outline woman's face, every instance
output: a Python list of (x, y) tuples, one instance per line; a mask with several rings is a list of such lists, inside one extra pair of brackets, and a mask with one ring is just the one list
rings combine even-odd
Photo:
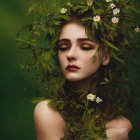
[(58, 57), (61, 67), (63, 73), (68, 81), (79, 81), (85, 79), (86, 79), (95, 73), (99, 68), (102, 63), (102, 58), (101, 56), (100, 58), (98, 53), (96, 53), (96, 59), (95, 63), (93, 60), (93, 56), (98, 48), (99, 46), (98, 44), (89, 39), (85, 32), (85, 27), (80, 25), (76, 23), (67, 23), (62, 29), (61, 33), (59, 37), (58, 45), (59, 49), (58, 53)]

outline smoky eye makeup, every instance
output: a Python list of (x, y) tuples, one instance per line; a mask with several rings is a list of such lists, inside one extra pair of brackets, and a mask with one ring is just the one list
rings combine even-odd
[(65, 51), (63, 50), (68, 50), (69, 48), (67, 44), (60, 44), (62, 45), (58, 46), (58, 50)]
[(81, 43), (80, 46), (87, 48), (94, 48), (94, 45), (93, 45), (89, 43)]
[(57, 43), (58, 49), (61, 50), (65, 50), (69, 48), (71, 44), (70, 41), (71, 40), (65, 39), (61, 39), (63, 40), (59, 40)]
[(96, 48), (96, 47), (92, 42), (88, 41), (84, 42), (80, 42), (79, 44), (81, 49), (84, 50), (91, 50)]
[(97, 45), (99, 44), (97, 44), (93, 41), (88, 38), (78, 38), (78, 40), (77, 41), (79, 45), (85, 49), (90, 49), (88, 50), (93, 49), (99, 46)]
[[(97, 47), (99, 45), (97, 44), (88, 38), (78, 38), (77, 41), (77, 46), (81, 47), (80, 48), (80, 49), (85, 50), (91, 50)], [(62, 51), (70, 49), (71, 45), (72, 47), (71, 40), (67, 39), (60, 39), (62, 40), (58, 40), (57, 45), (58, 46), (58, 50), (61, 50)]]

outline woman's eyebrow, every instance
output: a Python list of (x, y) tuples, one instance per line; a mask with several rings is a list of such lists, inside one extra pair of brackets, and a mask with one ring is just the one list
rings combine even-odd
[(79, 38), (78, 37), (77, 42), (88, 41), (95, 45), (99, 45), (97, 43), (92, 40), (88, 38)]
[(94, 41), (88, 38), (78, 38), (77, 40), (78, 42), (83, 41), (90, 41), (94, 43), (96, 43)]
[(68, 39), (60, 39), (62, 40), (58, 40), (57, 44), (58, 44), (65, 42), (70, 43), (72, 42)]

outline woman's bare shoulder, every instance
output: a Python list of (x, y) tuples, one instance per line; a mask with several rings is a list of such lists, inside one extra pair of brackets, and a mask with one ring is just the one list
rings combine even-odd
[(115, 126), (116, 127), (126, 128), (129, 132), (130, 131), (132, 127), (132, 123), (129, 121), (131, 120), (129, 120), (125, 117), (124, 116), (120, 116), (120, 117), (114, 119), (108, 122), (106, 125), (107, 128), (110, 128)]
[(52, 108), (48, 106), (49, 101), (47, 100), (45, 100), (40, 102), (35, 106), (34, 113), (34, 118), (36, 119), (40, 118), (38, 119), (42, 118), (46, 118), (47, 116), (47, 118), (55, 113), (54, 110), (53, 108), (52, 110)]
[(39, 102), (36, 106), (34, 110), (34, 120), (37, 121), (45, 121), (43, 122), (49, 123), (51, 120), (51, 123), (58, 123), (58, 122), (63, 120), (62, 116), (60, 114), (57, 110), (53, 108), (48, 105), (49, 101), (48, 100), (44, 100), (44, 101)]
[(53, 138), (55, 139), (60, 138), (64, 136), (65, 123), (63, 119), (63, 118), (58, 111), (48, 105), (48, 102), (50, 101), (45, 100), (40, 102), (36, 105), (36, 106), (34, 110), (34, 118), (35, 126), (37, 134), (38, 140), (47, 139), (53, 139)]
[(132, 127), (132, 125), (130, 121), (125, 117), (123, 116), (119, 116), (121, 117), (115, 118), (112, 120), (106, 123), (106, 129), (107, 135), (109, 138), (109, 140), (127, 140), (129, 139), (128, 135)]

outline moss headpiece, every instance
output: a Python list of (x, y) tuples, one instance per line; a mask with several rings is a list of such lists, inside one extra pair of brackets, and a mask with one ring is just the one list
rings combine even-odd
[[(127, 74), (128, 74), (127, 69), (131, 62), (131, 58), (133, 55), (136, 48), (135, 37), (136, 32), (140, 32), (139, 27), (135, 23), (130, 11), (138, 12), (131, 0), (82, 0), (73, 2), (69, 2), (59, 8), (57, 6), (61, 3), (51, 3), (52, 6), (44, 1), (34, 3), (32, 7), (29, 8), (28, 13), (32, 16), (30, 23), (21, 27), (18, 31), (16, 39), (22, 49), (27, 49), (31, 51), (33, 55), (32, 59), (29, 64), (21, 65), (21, 67), (31, 71), (36, 78), (36, 82), (39, 87), (37, 91), (43, 98), (40, 99), (51, 99), (49, 104), (58, 109), (64, 118), (67, 125), (66, 134), (63, 139), (68, 140), (85, 140), (96, 139), (101, 137), (106, 139), (105, 126), (105, 122), (114, 118), (117, 116), (122, 115), (129, 116), (131, 109), (131, 104), (133, 93), (133, 83), (128, 79)], [(98, 70), (102, 73), (96, 75), (94, 80), (98, 82), (97, 87), (97, 92), (96, 96), (88, 91), (78, 90), (73, 89), (66, 84), (65, 79), (61, 71), (57, 56), (57, 43), (63, 22), (73, 19), (71, 18), (76, 17), (86, 29), (88, 37), (98, 43), (100, 47), (99, 48), (107, 50), (110, 54), (111, 60), (110, 64), (106, 67), (102, 67)], [(110, 105), (110, 119), (105, 111), (108, 102)], [(96, 60), (94, 56), (92, 60)]]

